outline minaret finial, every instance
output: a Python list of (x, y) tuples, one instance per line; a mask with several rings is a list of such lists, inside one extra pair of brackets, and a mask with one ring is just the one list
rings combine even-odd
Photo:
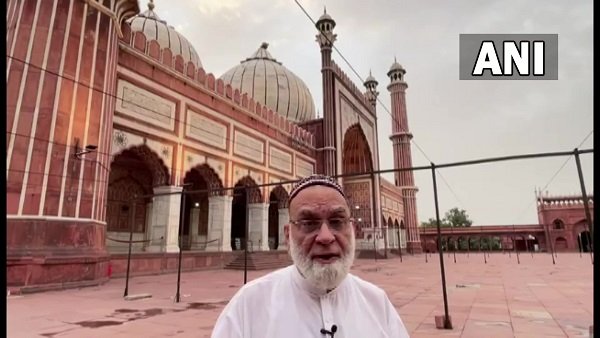
[(396, 54), (394, 57), (394, 61), (396, 64), (397, 61)]
[(369, 71), (369, 76), (372, 76), (371, 69)]
[(148, 6), (149, 10), (153, 11), (152, 10), (155, 8), (155, 4), (154, 6), (153, 0), (149, 0)]
[(326, 6), (324, 6), (324, 14), (328, 14), (326, 12)]

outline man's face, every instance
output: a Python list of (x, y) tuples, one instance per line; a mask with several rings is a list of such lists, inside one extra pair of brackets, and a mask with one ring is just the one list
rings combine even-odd
[(304, 276), (318, 286), (329, 289), (336, 287), (344, 278), (353, 262), (355, 245), (353, 224), (349, 220), (350, 212), (346, 201), (342, 195), (331, 187), (316, 185), (304, 189), (297, 194), (289, 205), (290, 222), (284, 229), (286, 238), (294, 262)]

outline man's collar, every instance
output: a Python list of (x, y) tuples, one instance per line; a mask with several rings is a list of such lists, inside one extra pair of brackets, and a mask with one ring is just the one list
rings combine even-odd
[(292, 269), (292, 279), (295, 284), (301, 289), (307, 292), (311, 295), (317, 297), (321, 297), (329, 294), (330, 295), (337, 293), (342, 287), (348, 277), (347, 275), (339, 285), (335, 288), (331, 290), (322, 289), (315, 286), (306, 279), (299, 270), (297, 266), (293, 264)]

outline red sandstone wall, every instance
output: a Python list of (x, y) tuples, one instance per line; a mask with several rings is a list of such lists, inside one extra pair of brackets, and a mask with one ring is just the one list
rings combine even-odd
[[(80, 0), (37, 1), (33, 0), (8, 0), (7, 5), (7, 201), (7, 270), (9, 285), (31, 285), (100, 280), (105, 276), (99, 274), (106, 266), (105, 233), (102, 210), (105, 197), (106, 172), (95, 162), (85, 162), (74, 158), (75, 145), (93, 144), (98, 146), (95, 161), (106, 165), (109, 151), (107, 140), (111, 130), (111, 117), (114, 104), (114, 87), (116, 71), (117, 33), (113, 20)], [(107, 1), (103, 4), (117, 13), (117, 21), (137, 12), (137, 2), (125, 0)]]
[[(204, 69), (196, 69), (192, 63), (184, 64), (180, 56), (172, 57), (172, 53), (167, 47), (161, 50), (156, 41), (148, 41), (142, 32), (132, 32), (126, 24), (123, 28), (125, 34), (121, 40), (122, 50), (119, 55), (119, 64), (126, 68), (130, 69), (154, 82), (165, 86), (197, 102), (260, 132), (265, 135), (297, 150), (310, 157), (314, 157), (315, 138), (313, 134), (293, 123), (265, 106), (253, 100), (249, 95), (231, 87), (215, 77), (212, 73), (206, 73)], [(160, 68), (148, 61), (160, 61)], [(137, 52), (149, 58), (144, 60)]]
[[(554, 248), (558, 251), (579, 251), (579, 245), (578, 239), (581, 232), (589, 230), (587, 223), (584, 206), (578, 199), (578, 203), (570, 204), (562, 203), (542, 205), (538, 204), (538, 217), (540, 222), (548, 229)], [(564, 229), (556, 229), (553, 223), (556, 219), (562, 221), (564, 225)], [(593, 216), (594, 204), (590, 203), (590, 214), (593, 223), (594, 218)], [(561, 245), (562, 239), (566, 240), (566, 247)]]

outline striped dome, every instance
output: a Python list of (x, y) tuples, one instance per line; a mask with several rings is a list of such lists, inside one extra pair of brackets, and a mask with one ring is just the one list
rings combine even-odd
[(263, 42), (259, 49), (251, 56), (219, 77), (225, 82), (243, 93), (248, 93), (254, 100), (263, 104), (293, 122), (299, 123), (315, 119), (315, 108), (312, 96), (308, 88), (303, 81), (274, 58), (267, 50), (268, 44)]
[(130, 24), (132, 32), (143, 32), (149, 42), (151, 40), (156, 40), (159, 44), (161, 48), (168, 48), (173, 52), (173, 56), (181, 55), (185, 63), (192, 62), (198, 68), (202, 67), (200, 59), (196, 51), (186, 38), (180, 34), (171, 26), (167, 25), (166, 21), (160, 19), (154, 11), (154, 5), (152, 1), (148, 4), (148, 10), (135, 16), (127, 21)]

